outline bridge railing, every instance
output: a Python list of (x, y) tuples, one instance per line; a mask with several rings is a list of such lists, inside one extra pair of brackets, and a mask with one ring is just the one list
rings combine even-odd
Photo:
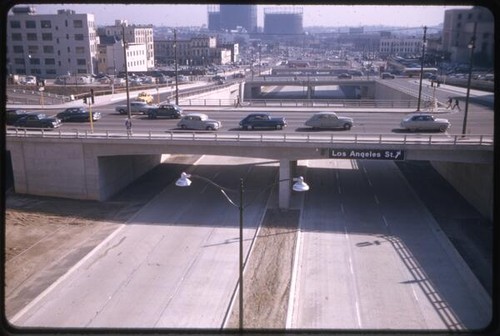
[(467, 136), (443, 134), (425, 134), (421, 133), (411, 134), (355, 134), (335, 133), (323, 134), (319, 132), (309, 133), (268, 133), (246, 132), (222, 132), (200, 131), (193, 132), (187, 131), (167, 131), (163, 132), (147, 131), (135, 131), (130, 135), (123, 131), (106, 130), (93, 132), (89, 130), (83, 131), (75, 130), (71, 131), (35, 129), (8, 129), (6, 133), (7, 137), (53, 138), (60, 139), (105, 139), (143, 141), (155, 140), (188, 141), (243, 142), (271, 142), (294, 143), (343, 144), (367, 144), (388, 145), (395, 144), (399, 145), (414, 144), (463, 146), (463, 145), (493, 146), (493, 135), (474, 135), (468, 134)]

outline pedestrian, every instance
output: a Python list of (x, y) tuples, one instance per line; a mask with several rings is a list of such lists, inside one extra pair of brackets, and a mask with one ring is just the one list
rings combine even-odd
[(127, 131), (127, 135), (132, 135), (132, 122), (130, 118), (126, 118), (125, 125)]
[(455, 108), (456, 107), (460, 112), (461, 110), (461, 108), (460, 108), (458, 99), (455, 99), (455, 102), (452, 108), (453, 111)]
[(448, 104), (446, 108), (446, 109), (450, 109), (452, 105), (452, 101), (453, 102), (451, 97), (450, 97), (447, 102)]

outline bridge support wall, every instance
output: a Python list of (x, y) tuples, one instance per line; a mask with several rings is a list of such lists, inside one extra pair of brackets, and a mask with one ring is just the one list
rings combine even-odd
[(279, 183), (279, 200), (278, 204), (280, 209), (288, 209), (290, 206), (291, 192), (291, 188), (293, 181), (289, 180), (295, 177), (295, 173), (297, 166), (297, 161), (293, 160), (281, 159), (279, 167), (279, 180), (286, 180)]
[(471, 204), (483, 215), (493, 221), (494, 198), (493, 171), (493, 165), (489, 164), (475, 164), (451, 162), (431, 161), (432, 166), (467, 200)]

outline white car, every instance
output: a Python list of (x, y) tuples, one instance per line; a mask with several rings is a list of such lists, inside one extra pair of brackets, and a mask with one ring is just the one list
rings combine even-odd
[(183, 116), (181, 120), (178, 122), (177, 126), (183, 129), (188, 129), (209, 130), (215, 130), (219, 129), (222, 125), (220, 121), (209, 119), (207, 115), (202, 113), (191, 113)]
[(401, 122), (401, 127), (406, 130), (411, 131), (437, 131), (444, 132), (451, 126), (450, 122), (446, 119), (440, 118), (435, 118), (433, 115), (424, 113), (417, 113), (406, 116)]

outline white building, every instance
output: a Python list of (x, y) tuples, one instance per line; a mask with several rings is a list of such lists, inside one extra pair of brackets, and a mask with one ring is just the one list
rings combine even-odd
[(14, 7), (7, 17), (7, 32), (6, 36), (7, 62), (6, 67), (8, 73), (34, 75), (44, 78), (54, 78), (61, 75), (94, 74), (97, 69), (96, 61), (97, 43), (94, 14), (78, 14), (71, 10), (58, 10), (56, 14), (49, 14), (37, 15), (34, 7), (24, 6), (22, 7)]
[[(117, 75), (121, 72), (125, 71), (123, 47), (122, 41), (116, 41), (107, 44), (103, 43), (99, 44), (98, 62), (98, 72), (110, 75)], [(127, 43), (127, 51), (126, 55), (127, 59), (127, 71), (132, 72), (143, 72), (148, 71), (148, 64), (146, 55), (147, 55), (146, 45), (141, 43)]]
[(104, 27), (104, 35), (112, 37), (117, 37), (121, 40), (123, 34), (125, 37), (125, 41), (131, 46), (135, 44), (144, 44), (146, 51), (145, 58), (146, 56), (146, 67), (149, 69), (153, 69), (155, 65), (154, 52), (153, 25), (128, 25), (127, 20), (115, 20), (115, 26), (108, 26)]
[(402, 37), (393, 36), (389, 37), (381, 37), (379, 45), (379, 52), (383, 55), (402, 55), (400, 56), (409, 55), (420, 55), (422, 50), (422, 45), (423, 41), (422, 37)]

